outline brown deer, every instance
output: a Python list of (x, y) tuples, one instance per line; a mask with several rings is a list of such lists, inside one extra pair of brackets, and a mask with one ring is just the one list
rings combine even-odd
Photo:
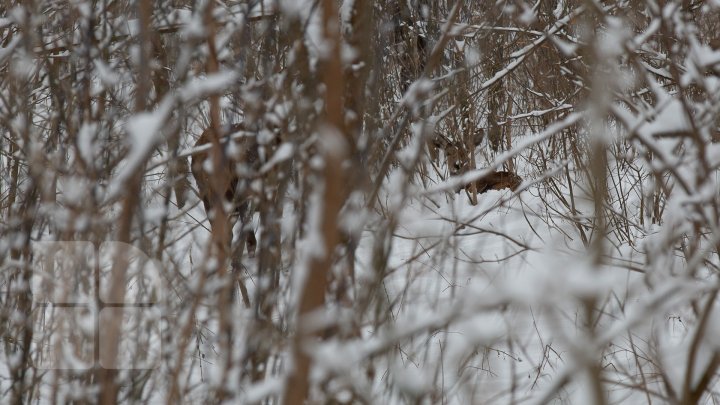
[[(212, 181), (219, 182), (224, 190), (224, 203), (231, 203), (230, 213), (233, 225), (239, 219), (243, 227), (241, 234), (245, 239), (249, 256), (254, 257), (257, 242), (253, 231), (247, 228), (252, 215), (248, 177), (238, 175), (243, 172), (248, 173), (256, 171), (259, 165), (259, 154), (257, 141), (255, 136), (242, 137), (237, 139), (231, 139), (231, 135), (245, 129), (240, 123), (223, 128), (223, 133), (216, 138), (220, 140), (221, 152), (221, 173), (213, 173), (212, 151), (208, 148), (212, 143), (214, 132), (212, 127), (205, 130), (195, 144), (195, 148), (206, 147), (201, 151), (194, 153), (192, 157), (191, 170), (197, 184), (199, 194), (209, 219), (211, 214), (211, 205), (210, 201)], [(237, 250), (231, 258), (234, 262), (242, 251)], [(232, 238), (232, 224), (229, 228), (231, 245), (234, 245)]]
[[(448, 171), (451, 176), (459, 176), (475, 168), (470, 161), (472, 155), (463, 144), (458, 144), (439, 134), (433, 141), (433, 146), (444, 151)], [(484, 193), (490, 190), (500, 190), (506, 188), (515, 191), (524, 180), (512, 171), (498, 171), (489, 174), (480, 179), (461, 186), (455, 191), (458, 193), (464, 190), (471, 194), (471, 185), (475, 184), (475, 188), (478, 194)], [(475, 142), (480, 142), (476, 138)]]
[[(509, 171), (498, 171), (489, 174), (480, 179), (475, 181), (476, 189), (479, 194), (484, 193), (490, 190), (500, 190), (506, 188), (515, 191), (522, 182), (523, 180), (521, 177), (514, 173)], [(468, 185), (463, 188), (467, 189)]]

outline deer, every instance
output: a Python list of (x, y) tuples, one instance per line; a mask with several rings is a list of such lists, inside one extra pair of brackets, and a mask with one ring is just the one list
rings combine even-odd
[[(468, 153), (465, 146), (452, 141), (439, 134), (433, 140), (433, 147), (444, 151), (447, 166), (450, 176), (456, 176), (461, 175), (473, 169), (475, 165), (471, 165), (470, 159), (473, 158), (472, 153)], [(470, 195), (473, 184), (477, 193), (482, 194), (490, 190), (496, 190), (509, 189), (514, 191), (519, 187), (523, 180), (521, 177), (512, 171), (495, 171), (479, 179), (460, 186), (455, 191), (459, 194), (463, 189)], [(433, 152), (437, 157), (437, 151)]]
[[(240, 219), (243, 228), (241, 234), (246, 243), (248, 256), (254, 257), (257, 244), (255, 234), (248, 226), (252, 215), (249, 185), (249, 176), (240, 176), (241, 172), (250, 173), (256, 170), (260, 163), (258, 143), (255, 136), (250, 136), (231, 139), (232, 135), (244, 129), (242, 123), (223, 127), (221, 135), (216, 138), (220, 140), (221, 152), (221, 168), (220, 173), (213, 173), (212, 150), (207, 147), (211, 145), (214, 135), (212, 126), (205, 130), (195, 143), (194, 148), (202, 150), (193, 154), (191, 160), (191, 171), (198, 187), (198, 194), (202, 201), (206, 214), (210, 219), (212, 210), (211, 199), (211, 181), (221, 182), (224, 199), (223, 203), (230, 204), (230, 214), (229, 239), (231, 246), (235, 245), (233, 238), (233, 225)], [(233, 266), (236, 266), (237, 255), (242, 254), (242, 245), (236, 252), (231, 249), (232, 254)]]
[[(490, 190), (500, 190), (506, 188), (515, 191), (519, 187), (523, 180), (521, 177), (514, 173), (509, 171), (497, 171), (491, 173), (476, 181), (475, 182), (476, 189), (479, 194), (485, 193)], [(467, 191), (468, 184), (464, 187)]]

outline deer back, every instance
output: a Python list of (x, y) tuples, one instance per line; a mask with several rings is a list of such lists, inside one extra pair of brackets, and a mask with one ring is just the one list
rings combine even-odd
[(502, 190), (500, 189), (508, 188), (515, 191), (522, 182), (522, 178), (513, 172), (505, 171), (497, 171), (499, 172), (494, 172), (480, 179), (475, 182), (476, 188), (478, 193), (483, 193), (492, 190)]

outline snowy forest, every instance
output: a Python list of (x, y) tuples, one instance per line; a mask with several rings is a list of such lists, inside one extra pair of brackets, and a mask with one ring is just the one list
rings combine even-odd
[(0, 15), (0, 400), (1, 404), (617, 404), (720, 404), (720, 0), (3, 0)]

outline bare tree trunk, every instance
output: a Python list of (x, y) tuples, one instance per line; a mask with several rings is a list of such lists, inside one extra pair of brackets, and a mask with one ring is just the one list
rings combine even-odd
[(337, 226), (339, 212), (345, 202), (342, 164), (347, 154), (347, 136), (344, 132), (344, 111), (342, 95), (344, 90), (342, 66), (340, 56), (341, 39), (339, 29), (338, 17), (333, 0), (324, 0), (322, 4), (324, 37), (328, 46), (328, 56), (324, 61), (323, 80), (326, 86), (325, 103), (325, 126), (323, 140), (329, 144), (322, 153), (324, 159), (322, 195), (321, 201), (323, 214), (318, 223), (312, 225), (323, 241), (322, 249), (315, 254), (307, 267), (307, 277), (301, 291), (297, 316), (295, 336), (293, 340), (293, 369), (283, 403), (288, 404), (301, 404), (307, 399), (310, 391), (309, 373), (312, 365), (310, 354), (305, 351), (303, 344), (317, 336), (317, 331), (303, 329), (303, 319), (315, 311), (323, 310), (328, 281), (333, 263), (333, 253), (339, 240)]

